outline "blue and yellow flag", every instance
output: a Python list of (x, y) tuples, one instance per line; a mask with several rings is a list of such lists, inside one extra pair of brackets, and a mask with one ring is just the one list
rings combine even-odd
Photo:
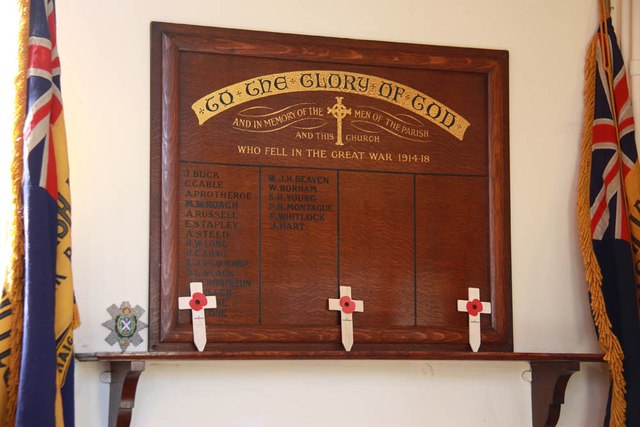
[(640, 426), (640, 323), (636, 293), (640, 277), (640, 166), (634, 138), (634, 125), (625, 69), (612, 24), (609, 19), (602, 22), (600, 30), (592, 40), (586, 65), (585, 114), (582, 148), (582, 161), (578, 202), (578, 217), (580, 229), (581, 245), (594, 320), (597, 327), (599, 341), (610, 368), (612, 383), (606, 423), (610, 426)]
[(25, 271), (23, 303), (23, 330), (17, 398), (16, 426), (37, 426), (73, 427), (74, 423), (73, 392), (73, 329), (78, 323), (73, 291), (71, 271), (71, 214), (68, 159), (60, 88), (60, 67), (56, 39), (55, 3), (51, 0), (31, 0), (30, 7), (26, 94), (27, 107), (23, 133), (23, 157), (24, 161), (23, 180)]

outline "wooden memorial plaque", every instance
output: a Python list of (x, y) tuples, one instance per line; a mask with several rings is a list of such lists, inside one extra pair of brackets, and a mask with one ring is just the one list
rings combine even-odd
[[(468, 298), (468, 288), (478, 288), (493, 310), (481, 323), (482, 351), (512, 351), (508, 153), (508, 52), (500, 51), (351, 40), (153, 23), (151, 34), (151, 140), (150, 351), (195, 351), (190, 310), (179, 310), (178, 298), (190, 294), (190, 282), (202, 282), (204, 294), (217, 297), (217, 309), (206, 311), (207, 353), (221, 357), (423, 357), (432, 351), (469, 351), (468, 315), (457, 310), (457, 301)], [(353, 317), (353, 351), (346, 353), (341, 341), (340, 313), (328, 309), (328, 300), (340, 297), (340, 286), (350, 286), (353, 297), (367, 308)]]

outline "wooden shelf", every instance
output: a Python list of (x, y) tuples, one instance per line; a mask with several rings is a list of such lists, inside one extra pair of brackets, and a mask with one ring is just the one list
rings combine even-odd
[(460, 352), (442, 351), (438, 352), (414, 351), (387, 353), (384, 358), (375, 352), (364, 352), (342, 353), (317, 351), (313, 352), (305, 351), (265, 351), (258, 354), (254, 351), (249, 352), (237, 351), (213, 352), (198, 352), (82, 353), (76, 354), (77, 360), (85, 362), (96, 361), (109, 362), (111, 371), (109, 414), (109, 427), (128, 427), (130, 424), (138, 381), (145, 368), (145, 361), (198, 360), (203, 361), (231, 359), (289, 359), (293, 358), (330, 359), (403, 359), (466, 361), (525, 361), (530, 363), (532, 374), (532, 405), (533, 427), (544, 427), (555, 426), (559, 418), (567, 384), (572, 374), (580, 370), (580, 362), (603, 362), (603, 356), (599, 354), (557, 353), (538, 353)]
[(386, 352), (382, 356), (380, 352), (372, 351), (353, 351), (348, 353), (332, 351), (279, 351), (232, 351), (216, 352), (212, 351), (196, 352), (134, 352), (118, 353), (112, 352), (80, 353), (76, 354), (76, 359), (80, 361), (127, 361), (146, 360), (150, 361), (173, 360), (203, 360), (246, 359), (285, 359), (298, 358), (305, 359), (309, 358), (318, 359), (409, 359), (432, 360), (474, 360), (497, 361), (518, 361), (539, 362), (552, 361), (603, 362), (603, 355), (588, 353), (551, 353), (485, 352), (429, 351), (410, 351)]

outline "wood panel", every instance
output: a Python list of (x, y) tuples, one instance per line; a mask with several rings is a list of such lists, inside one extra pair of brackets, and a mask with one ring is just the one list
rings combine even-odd
[(335, 316), (327, 314), (327, 298), (333, 295), (338, 286), (337, 269), (337, 185), (337, 172), (298, 169), (264, 168), (262, 174), (262, 242), (262, 301), (263, 324), (269, 326), (336, 326)]
[(468, 286), (478, 287), (495, 311), (482, 323), (483, 351), (512, 350), (508, 154), (508, 52), (500, 51), (351, 40), (154, 23), (151, 32), (150, 348), (154, 351), (188, 351), (193, 348), (190, 313), (178, 311), (177, 298), (188, 294), (189, 281), (203, 282), (205, 293), (218, 296), (219, 308), (205, 312), (209, 351), (236, 357), (351, 357), (341, 348), (338, 315), (328, 310), (328, 299), (338, 296), (339, 286), (351, 286), (353, 298), (364, 300), (365, 312), (354, 314), (355, 343), (353, 352), (368, 357), (402, 357), (437, 350), (468, 350), (466, 313), (457, 312), (456, 300), (465, 298)]
[[(416, 209), (417, 221), (416, 234), (417, 262), (417, 325), (437, 327), (455, 325), (462, 329), (467, 325), (467, 318), (450, 309), (458, 299), (467, 299), (467, 287), (479, 288), (482, 300), (491, 301), (491, 296), (489, 270), (490, 266), (489, 235), (488, 180), (482, 177), (417, 176), (416, 181)], [(483, 322), (485, 326), (490, 326), (490, 322)]]
[(413, 197), (414, 185), (413, 175), (403, 174), (340, 172), (340, 283), (344, 286), (351, 286), (354, 298), (365, 300), (365, 312), (357, 316), (357, 324), (366, 327), (382, 329), (400, 326), (413, 326), (415, 322), (414, 234), (415, 230)]
[[(258, 167), (227, 166), (193, 162), (184, 162), (180, 165), (179, 206), (179, 220), (178, 231), (179, 239), (178, 272), (177, 278), (180, 295), (189, 295), (189, 282), (202, 282), (205, 295), (216, 295), (218, 308), (209, 312), (211, 325), (258, 325), (260, 299), (259, 290), (259, 189), (257, 185), (259, 174)], [(187, 309), (179, 314), (179, 324), (191, 328), (191, 313)]]

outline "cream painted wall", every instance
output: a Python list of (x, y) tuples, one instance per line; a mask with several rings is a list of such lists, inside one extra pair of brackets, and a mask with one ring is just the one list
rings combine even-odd
[[(76, 335), (77, 352), (116, 350), (103, 341), (108, 332), (99, 324), (108, 318), (105, 307), (125, 300), (148, 307), (149, 132), (149, 22), (153, 20), (237, 28), (368, 39), (510, 50), (510, 129), (514, 335), (516, 351), (565, 352), (598, 352), (588, 306), (577, 242), (574, 206), (582, 109), (583, 62), (586, 46), (596, 26), (596, 7), (579, 0), (459, 0), (454, 2), (405, 0), (387, 1), (326, 0), (314, 1), (126, 0), (58, 0), (59, 41), (71, 165), (74, 218), (74, 259), (75, 285), (83, 323)], [(235, 361), (150, 364), (140, 383), (133, 421), (135, 427), (191, 426), (260, 427), (339, 426), (454, 426), (469, 425), (516, 427), (530, 425), (530, 384), (522, 379), (527, 363), (396, 361)], [(600, 426), (606, 400), (606, 372), (600, 365), (587, 365), (571, 380), (559, 426)], [(107, 366), (96, 363), (77, 363), (77, 426), (106, 426), (108, 386), (99, 382), (98, 375)], [(146, 342), (134, 350), (146, 350)]]

